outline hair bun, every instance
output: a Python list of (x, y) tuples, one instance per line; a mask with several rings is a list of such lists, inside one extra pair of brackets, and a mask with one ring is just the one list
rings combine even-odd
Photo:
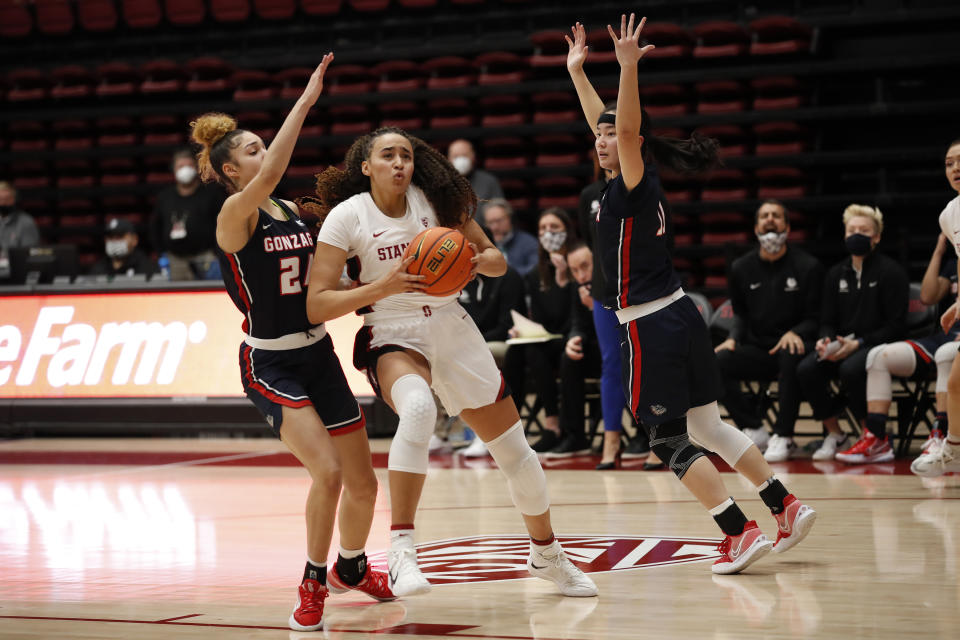
[(196, 120), (190, 123), (191, 129), (191, 136), (194, 141), (206, 147), (211, 147), (228, 133), (237, 129), (237, 121), (232, 117), (223, 113), (208, 113), (201, 116)]

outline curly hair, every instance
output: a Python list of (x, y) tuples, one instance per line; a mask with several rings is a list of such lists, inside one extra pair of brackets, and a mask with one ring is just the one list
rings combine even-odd
[(215, 181), (228, 188), (235, 188), (234, 184), (222, 171), (223, 164), (230, 161), (232, 152), (239, 142), (238, 138), (245, 130), (238, 129), (236, 119), (224, 113), (215, 113), (211, 112), (203, 115), (190, 123), (192, 140), (201, 145), (201, 149), (197, 156), (198, 168), (201, 179), (205, 182)]
[(411, 182), (422, 190), (435, 210), (440, 226), (457, 227), (476, 214), (477, 198), (468, 180), (457, 171), (443, 154), (419, 138), (412, 136), (402, 129), (394, 127), (383, 127), (356, 139), (346, 153), (344, 170), (331, 166), (316, 176), (316, 197), (301, 198), (296, 201), (301, 208), (316, 215), (322, 223), (329, 212), (338, 204), (357, 194), (371, 190), (370, 178), (361, 172), (362, 162), (369, 159), (376, 139), (384, 135), (393, 133), (403, 136), (411, 143), (414, 157), (414, 170)]

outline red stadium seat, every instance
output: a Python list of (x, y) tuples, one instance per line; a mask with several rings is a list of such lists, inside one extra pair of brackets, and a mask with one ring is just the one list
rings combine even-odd
[(204, 3), (193, 0), (165, 0), (165, 10), (168, 21), (172, 24), (178, 26), (194, 26), (202, 23), (206, 15), (206, 11)]
[(808, 144), (809, 132), (802, 126), (794, 122), (770, 122), (768, 123), (761, 123), (754, 126), (754, 133), (757, 139), (755, 154), (760, 155), (802, 154), (807, 148)]
[(485, 127), (499, 127), (520, 125), (526, 123), (528, 118), (526, 104), (520, 96), (512, 94), (495, 95), (485, 96), (479, 99), (481, 117), (480, 126)]
[(523, 168), (529, 166), (530, 160), (531, 145), (522, 139), (512, 136), (508, 137), (487, 138), (483, 140), (483, 146), (485, 158), (484, 168), (490, 170), (503, 170)]
[(522, 217), (533, 212), (535, 202), (532, 196), (533, 192), (532, 188), (523, 180), (511, 178), (502, 178), (500, 181), (506, 199), (514, 210), (515, 214)]
[(77, 0), (77, 18), (82, 28), (87, 31), (96, 32), (112, 31), (117, 27), (118, 17), (117, 9), (114, 0)]
[(144, 146), (159, 146), (163, 145), (170, 146), (182, 144), (186, 141), (188, 129), (178, 118), (168, 115), (151, 115), (141, 117), (141, 125), (144, 135), (143, 142)]
[(77, 65), (68, 65), (55, 69), (52, 73), (55, 83), (50, 92), (51, 97), (57, 99), (69, 99), (89, 97), (94, 93), (95, 80), (93, 74), (84, 67)]
[(296, 67), (283, 70), (275, 74), (275, 78), (281, 86), (280, 91), (280, 97), (287, 100), (298, 98), (303, 92), (314, 70), (314, 69), (306, 67)]
[(446, 56), (427, 60), (422, 66), (425, 72), (429, 75), (426, 85), (428, 89), (458, 88), (473, 85), (476, 80), (476, 71), (472, 62), (464, 58), (453, 56)]
[(474, 126), (475, 119), (469, 103), (466, 99), (443, 99), (429, 102), (428, 107), (429, 116), (428, 126), (432, 128), (457, 128)]
[(529, 76), (529, 68), (526, 59), (513, 53), (502, 52), (491, 52), (479, 55), (474, 60), (475, 66), (479, 69), (478, 84), (484, 86), (503, 84), (520, 84)]
[(34, 0), (38, 31), (47, 35), (64, 35), (72, 32), (75, 22), (71, 2), (67, 0)]
[(734, 157), (746, 155), (748, 152), (747, 135), (742, 127), (735, 125), (713, 125), (699, 128), (699, 133), (705, 136), (716, 139), (719, 143), (720, 147), (720, 153), (722, 157)]
[(96, 96), (107, 97), (133, 95), (139, 91), (143, 78), (141, 72), (125, 62), (109, 62), (99, 66), (97, 70), (99, 81), (95, 89)]
[(124, 20), (130, 28), (143, 29), (151, 29), (157, 27), (161, 22), (163, 15), (160, 5), (159, 0), (122, 0), (123, 14)]
[(54, 136), (54, 149), (60, 150), (69, 149), (88, 149), (93, 147), (93, 130), (88, 121), (80, 119), (67, 119), (63, 120), (54, 121), (51, 126)]
[(55, 169), (57, 176), (55, 183), (58, 188), (78, 188), (91, 187), (96, 184), (96, 173), (89, 161), (78, 159), (67, 159), (55, 161)]
[(23, 0), (0, 0), (0, 37), (7, 38), (19, 38), (27, 36), (31, 33), (33, 26), (33, 19)]
[(325, 90), (329, 91), (329, 95), (336, 95), (359, 94), (372, 92), (375, 86), (374, 79), (367, 67), (359, 65), (346, 64), (330, 66), (325, 75)]
[(16, 120), (9, 123), (7, 129), (7, 135), (9, 139), (9, 147), (11, 151), (41, 151), (48, 148), (47, 131), (41, 122), (32, 120)]
[(233, 87), (233, 67), (222, 59), (215, 57), (200, 57), (187, 62), (186, 67), (191, 76), (185, 87), (187, 92), (195, 93), (208, 92), (216, 92), (228, 90)]
[(587, 147), (579, 136), (568, 134), (544, 134), (535, 137), (533, 141), (536, 152), (534, 162), (536, 166), (545, 167), (571, 166), (580, 164)]
[[(707, 245), (740, 244), (748, 244), (751, 240), (751, 234), (746, 231), (724, 231), (722, 232), (707, 232), (703, 234), (701, 240), (702, 244)], [(710, 278), (715, 276), (711, 276), (707, 278), (708, 286), (725, 286), (726, 277), (722, 276), (724, 279), (724, 285), (713, 285), (709, 284)]]
[(140, 87), (141, 92), (145, 94), (174, 93), (181, 92), (184, 88), (186, 75), (184, 69), (176, 63), (170, 60), (155, 60), (144, 64), (140, 67), (144, 77)]
[(745, 88), (740, 82), (729, 80), (721, 80), (698, 83), (694, 86), (698, 96), (697, 112), (702, 113), (720, 113), (739, 112), (745, 110), (747, 106), (747, 101)]
[(279, 89), (273, 74), (257, 70), (238, 70), (234, 72), (232, 81), (235, 87), (233, 99), (238, 102), (258, 100), (267, 100), (275, 98), (279, 93)]
[(13, 184), (18, 189), (46, 188), (50, 186), (52, 181), (51, 172), (48, 166), (44, 162), (25, 160), (27, 161), (18, 161), (13, 168), (14, 173)]
[(647, 43), (654, 44), (655, 48), (646, 54), (646, 58), (674, 58), (689, 57), (693, 51), (694, 39), (690, 32), (678, 25), (671, 23), (659, 22), (649, 23), (645, 25), (641, 36)]
[(268, 145), (276, 134), (278, 126), (278, 120), (268, 112), (264, 111), (248, 111), (236, 113), (236, 118), (238, 123), (238, 127), (250, 131), (259, 136)]
[(330, 135), (355, 135), (367, 133), (374, 128), (374, 117), (367, 105), (359, 104), (332, 105), (328, 110), (331, 121), (330, 130)]
[(690, 94), (687, 88), (679, 84), (659, 84), (655, 85), (644, 85), (639, 88), (643, 107), (651, 117), (664, 117), (684, 115), (691, 112), (690, 99)]
[(582, 111), (574, 93), (569, 92), (546, 92), (532, 94), (531, 101), (534, 106), (532, 121), (536, 124), (570, 122), (574, 122), (582, 119)]
[(125, 116), (112, 116), (102, 118), (97, 121), (97, 129), (99, 133), (96, 142), (99, 147), (113, 147), (134, 146), (137, 142), (139, 136), (137, 126), (132, 118)]
[(51, 85), (51, 79), (49, 74), (36, 69), (25, 68), (12, 71), (7, 75), (7, 83), (9, 87), (7, 91), (6, 99), (11, 102), (30, 102), (42, 100), (48, 97)]
[(790, 16), (769, 16), (753, 20), (749, 26), (754, 35), (754, 39), (750, 46), (750, 54), (755, 55), (779, 55), (805, 53), (810, 52), (813, 33), (811, 27)]
[(216, 22), (226, 23), (243, 22), (249, 19), (251, 10), (249, 0), (210, 0), (210, 14)]
[(530, 40), (534, 47), (534, 52), (529, 61), (531, 67), (565, 67), (568, 49), (564, 36), (565, 32), (558, 29), (538, 32), (530, 36)]
[(424, 109), (417, 102), (407, 101), (403, 102), (385, 102), (380, 105), (381, 119), (380, 126), (390, 126), (397, 127), (408, 130), (420, 129), (424, 127), (425, 121)]
[(348, 0), (349, 7), (358, 12), (372, 13), (373, 12), (385, 11), (389, 4), (389, 0)]
[[(613, 42), (606, 28), (597, 28), (585, 33), (589, 51), (588, 59), (591, 64), (607, 64), (616, 62), (616, 57)], [(564, 65), (566, 60), (564, 57)]]
[(734, 57), (747, 53), (750, 38), (745, 29), (739, 23), (726, 21), (710, 21), (694, 26), (694, 32), (698, 39), (698, 44), (693, 50), (693, 56), (699, 58)]
[(342, 0), (300, 0), (300, 7), (303, 12), (308, 15), (319, 16), (330, 16), (335, 15), (340, 12), (343, 3)]
[(396, 0), (399, 6), (409, 9), (426, 9), (436, 7), (438, 0)]
[(120, 157), (109, 157), (101, 159), (100, 164), (100, 184), (104, 186), (114, 186), (135, 185), (139, 183), (141, 178), (136, 164), (132, 159)]
[(412, 91), (422, 88), (425, 83), (424, 70), (422, 66), (408, 60), (389, 60), (376, 65), (370, 69), (371, 73), (378, 78), (376, 89), (379, 92), (404, 91)]
[(295, 0), (253, 0), (255, 13), (261, 18), (268, 20), (288, 20), (293, 17), (296, 8), (296, 4)]
[(750, 193), (746, 183), (746, 177), (742, 171), (734, 169), (718, 169), (713, 171), (701, 193), (701, 199), (705, 201), (721, 201), (740, 200), (748, 198)]
[(171, 157), (167, 154), (156, 154), (143, 157), (143, 162), (146, 173), (144, 179), (147, 184), (160, 185), (170, 184), (174, 182), (174, 178), (171, 165)]
[(286, 171), (286, 175), (291, 178), (311, 178), (325, 169), (327, 165), (325, 156), (322, 149), (316, 146), (300, 146), (294, 149), (291, 159), (290, 165)]
[(805, 98), (803, 86), (797, 78), (790, 76), (776, 76), (772, 77), (754, 78), (750, 82), (755, 94), (753, 105), (755, 110), (780, 109), (794, 109), (803, 106)]
[(580, 192), (584, 186), (580, 180), (569, 176), (549, 176), (536, 179), (536, 187), (538, 195), (536, 202), (537, 210), (541, 211), (545, 208), (555, 206), (563, 208), (570, 212), (574, 212), (579, 205)]
[(756, 170), (755, 175), (758, 183), (757, 198), (762, 199), (779, 199), (802, 198), (807, 194), (807, 181), (805, 173), (800, 169), (793, 167), (764, 167)]

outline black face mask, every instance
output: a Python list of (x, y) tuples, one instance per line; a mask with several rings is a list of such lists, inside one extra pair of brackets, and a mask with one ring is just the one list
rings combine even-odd
[(847, 248), (852, 255), (857, 256), (864, 256), (871, 252), (871, 238), (863, 234), (857, 233), (846, 237), (845, 242)]
[(13, 210), (13, 206), (9, 205), (0, 205), (0, 215), (5, 216), (10, 214)]

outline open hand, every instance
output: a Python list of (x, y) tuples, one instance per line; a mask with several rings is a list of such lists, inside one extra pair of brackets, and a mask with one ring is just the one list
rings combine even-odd
[(314, 71), (309, 80), (302, 95), (302, 99), (306, 101), (311, 105), (315, 103), (322, 91), (325, 72), (334, 58), (334, 54), (330, 52), (323, 57), (321, 62)]
[(564, 36), (569, 48), (567, 60), (567, 68), (569, 72), (574, 72), (582, 69), (588, 53), (588, 47), (586, 43), (585, 29), (581, 23), (577, 22), (571, 29), (573, 40), (568, 36)]
[(619, 38), (615, 33), (612, 26), (608, 24), (608, 32), (613, 40), (617, 59), (621, 66), (636, 65), (644, 55), (655, 48), (652, 43), (640, 48), (639, 43), (640, 34), (646, 21), (645, 17), (641, 19), (639, 24), (634, 30), (635, 14), (631, 13), (628, 21), (625, 14), (621, 16), (621, 24)]

